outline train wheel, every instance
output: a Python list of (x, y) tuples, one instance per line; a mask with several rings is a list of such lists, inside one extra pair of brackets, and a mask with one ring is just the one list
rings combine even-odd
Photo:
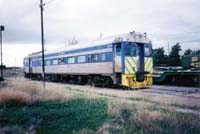
[(103, 77), (103, 79), (101, 83), (102, 83), (102, 87), (108, 87), (109, 88), (113, 86), (113, 80), (109, 77)]
[(82, 76), (78, 76), (77, 80), (79, 84), (84, 85), (88, 83), (88, 81), (86, 77)]

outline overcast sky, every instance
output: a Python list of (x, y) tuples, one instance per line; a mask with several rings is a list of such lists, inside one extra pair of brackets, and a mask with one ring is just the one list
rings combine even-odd
[[(68, 43), (68, 41), (74, 37), (80, 41), (78, 42), (85, 42), (92, 41), (98, 38), (99, 34), (103, 32), (103, 36), (106, 36), (124, 33), (134, 30), (138, 32), (147, 32), (150, 39), (152, 40), (154, 48), (163, 47), (167, 50), (167, 43), (169, 42), (171, 46), (178, 42), (182, 45), (182, 49), (184, 50), (188, 48), (195, 49), (200, 48), (200, 0), (43, 0), (46, 4), (44, 14), (45, 36), (45, 47), (47, 49), (60, 47)], [(40, 19), (39, 0), (0, 0), (0, 24), (5, 25), (5, 30), (3, 33), (3, 38), (4, 62), (7, 66), (11, 66), (15, 65), (15, 60), (17, 66), (22, 66), (23, 57), (32, 52), (41, 50), (40, 41)]]

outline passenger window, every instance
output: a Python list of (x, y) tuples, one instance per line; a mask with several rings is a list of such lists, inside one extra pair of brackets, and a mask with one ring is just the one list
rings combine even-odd
[(59, 60), (56, 59), (52, 60), (52, 64), (55, 65), (59, 64), (58, 63), (58, 61)]
[(69, 57), (68, 59), (68, 63), (71, 64), (75, 63), (75, 57)]
[(46, 63), (45, 65), (48, 65), (46, 66), (51, 65), (51, 60), (46, 60), (45, 64)]
[(78, 63), (82, 63), (86, 62), (86, 57), (84, 56), (78, 56), (78, 60), (77, 58), (78, 62)]
[(92, 55), (88, 55), (88, 62), (98, 62), (98, 54), (90, 54)]
[(101, 59), (103, 62), (106, 61), (106, 54), (104, 53), (101, 55)]
[(64, 64), (64, 58), (59, 58), (58, 61), (59, 64)]
[(121, 47), (122, 46), (118, 45), (116, 47), (116, 56), (121, 56)]

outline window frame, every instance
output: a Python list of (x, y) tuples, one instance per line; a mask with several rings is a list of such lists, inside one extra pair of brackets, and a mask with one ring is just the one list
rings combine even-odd
[[(150, 44), (145, 44), (144, 47), (144, 56), (147, 57), (152, 57), (153, 50), (152, 49), (152, 45)], [(146, 53), (146, 49), (148, 48), (149, 54)]]
[[(122, 56), (122, 48), (121, 44), (117, 44), (115, 48), (115, 52), (116, 56)], [(120, 48), (120, 52), (118, 52), (118, 48)]]
[[(130, 43), (126, 45), (125, 54), (125, 56), (133, 57), (136, 56), (137, 52), (136, 53), (137, 50), (136, 45), (134, 43)], [(132, 48), (134, 48), (134, 52), (132, 54), (131, 52)], [(129, 50), (129, 53), (127, 53), (128, 51), (126, 50)]]
[[(88, 63), (94, 63), (99, 62), (99, 54), (95, 53), (97, 54), (89, 54), (87, 60), (88, 58)], [(94, 55), (98, 58), (94, 60), (93, 59), (92, 55), (93, 57)], [(90, 58), (89, 60), (90, 57), (91, 55), (91, 60)]]

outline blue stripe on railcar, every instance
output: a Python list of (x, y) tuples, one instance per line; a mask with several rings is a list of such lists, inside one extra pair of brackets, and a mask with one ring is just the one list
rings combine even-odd
[(41, 66), (41, 61), (32, 61), (32, 66)]
[[(70, 57), (74, 57), (75, 58), (75, 62), (73, 63), (68, 63), (68, 62), (67, 58), (70, 58), (68, 57), (62, 57), (58, 58), (54, 59), (56, 58), (46, 60), (45, 63), (46, 66), (61, 65), (66, 64), (78, 64), (91, 63), (95, 63), (93, 62), (89, 62), (88, 59), (88, 55), (80, 55), (76, 56), (70, 56)], [(98, 55), (98, 61), (96, 61), (96, 63), (101, 62), (112, 62), (113, 60), (113, 52), (106, 52), (102, 53), (94, 53)], [(78, 57), (81, 56), (86, 56), (86, 58), (85, 62), (79, 63), (78, 62)], [(32, 64), (34, 66), (41, 66), (41, 61), (33, 61)], [(58, 63), (59, 64), (53, 64), (52, 60), (53, 61), (54, 60), (58, 60)], [(47, 65), (46, 62), (47, 61), (48, 61), (51, 60), (50, 64)], [(65, 60), (61, 63), (62, 62), (59, 62), (60, 59), (64, 59)], [(105, 55), (105, 59), (102, 58), (102, 55)]]
[[(85, 48), (68, 51), (65, 51), (56, 53), (48, 54), (45, 55), (45, 58), (56, 56), (70, 54), (83, 52), (90, 51), (99, 50), (108, 48), (112, 48), (112, 44), (108, 44), (106, 45), (98, 46)], [(33, 59), (42, 58), (42, 56), (33, 56)]]

